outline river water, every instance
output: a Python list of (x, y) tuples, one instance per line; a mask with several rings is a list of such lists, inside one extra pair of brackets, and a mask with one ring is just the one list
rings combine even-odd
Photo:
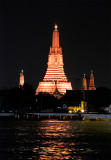
[(110, 160), (111, 158), (111, 121), (64, 121), (49, 119), (51, 120), (31, 121), (10, 121), (6, 120), (4, 121), (0, 120), (0, 160), (62, 160), (99, 160)]

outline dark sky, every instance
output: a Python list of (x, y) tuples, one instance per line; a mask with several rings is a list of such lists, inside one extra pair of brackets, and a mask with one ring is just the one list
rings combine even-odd
[(24, 69), (25, 78), (25, 82), (32, 84), (36, 88), (40, 79), (41, 81), (46, 71), (49, 48), (51, 45), (53, 27), (56, 22), (59, 26), (60, 38), (60, 43), (63, 49), (64, 63), (65, 72), (72, 83), (73, 89), (80, 89), (81, 77), (83, 73), (87, 73), (87, 78), (89, 78), (90, 70), (92, 69), (94, 70), (95, 80), (96, 87), (104, 86), (105, 87), (111, 88), (111, 23), (110, 8), (105, 8), (104, 1), (100, 0), (61, 0), (38, 0), (28, 1), (24, 0), (20, 1), (13, 1), (12, 0), (0, 2), (0, 9), (0, 88), (8, 87), (12, 87), (18, 84), (19, 78), (19, 73), (22, 68)]

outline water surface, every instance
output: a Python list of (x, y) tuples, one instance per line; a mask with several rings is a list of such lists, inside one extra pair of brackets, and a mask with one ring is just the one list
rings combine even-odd
[(111, 159), (110, 154), (111, 156), (111, 122), (109, 121), (65, 121), (55, 120), (51, 119), (53, 120), (31, 121), (1, 121), (0, 119), (0, 160), (62, 160), (66, 160), (64, 159), (71, 160), (106, 160)]

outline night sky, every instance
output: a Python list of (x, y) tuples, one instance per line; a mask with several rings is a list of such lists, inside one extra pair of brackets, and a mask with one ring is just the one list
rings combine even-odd
[(66, 74), (68, 78), (72, 83), (73, 89), (81, 89), (81, 77), (83, 73), (87, 74), (88, 82), (91, 68), (94, 70), (95, 80), (96, 87), (106, 87), (111, 88), (111, 23), (110, 8), (105, 8), (104, 1), (102, 0), (49, 0), (40, 0), (28, 1), (24, 0), (20, 1), (13, 1), (12, 0), (0, 2), (0, 9), (0, 89), (6, 88), (10, 88), (18, 85), (20, 69), (24, 68), (25, 82), (33, 85), (34, 89), (38, 86), (38, 82), (43, 79), (47, 66), (48, 55), (51, 44), (53, 28), (54, 24), (57, 23), (59, 27), (60, 37), (60, 44), (63, 50), (64, 66)]

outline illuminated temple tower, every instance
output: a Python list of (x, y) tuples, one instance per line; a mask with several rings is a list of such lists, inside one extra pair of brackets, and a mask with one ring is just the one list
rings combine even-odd
[(89, 90), (96, 90), (95, 86), (94, 79), (93, 71), (91, 69), (90, 79), (89, 86)]
[(50, 47), (50, 49), (48, 57), (48, 67), (45, 75), (43, 81), (39, 82), (38, 89), (37, 87), (36, 94), (39, 94), (40, 92), (47, 93), (54, 95), (54, 94), (58, 95), (61, 94), (59, 95), (64, 95), (66, 92), (66, 90), (72, 90), (71, 82), (68, 81), (66, 75), (65, 76), (63, 65), (64, 67), (63, 60), (62, 49), (59, 44), (59, 34), (58, 27), (55, 23), (52, 39), (52, 47)]
[(24, 85), (24, 77), (23, 68), (20, 73), (19, 86), (23, 87)]
[(83, 75), (82, 84), (83, 90), (87, 90), (87, 84), (86, 75), (85, 74)]

